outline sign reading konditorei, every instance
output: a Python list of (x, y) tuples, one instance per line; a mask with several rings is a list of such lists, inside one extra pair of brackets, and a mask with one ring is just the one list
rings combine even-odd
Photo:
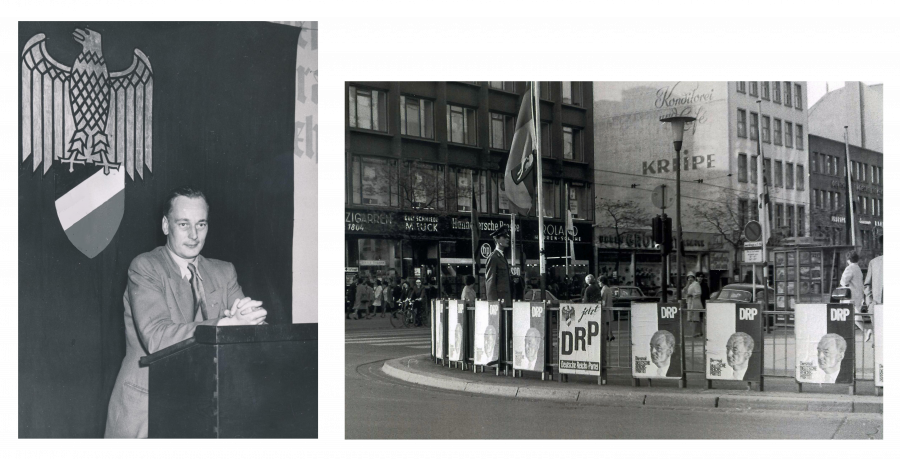
[(475, 350), (474, 361), (475, 365), (485, 365), (495, 362), (499, 359), (499, 313), (500, 309), (499, 302), (478, 300), (475, 305), (474, 334), (474, 346)]
[(795, 334), (796, 338), (796, 380), (801, 383), (852, 383), (854, 379), (854, 312), (852, 304), (796, 304)]
[(760, 304), (707, 303), (707, 314), (706, 375), (707, 379), (719, 380), (760, 381), (762, 354), (762, 316)]
[(883, 352), (884, 348), (883, 341), (883, 337), (884, 311), (883, 304), (874, 304), (873, 318), (874, 336), (875, 372), (874, 379), (876, 387), (883, 387)]
[(677, 303), (632, 303), (632, 372), (634, 378), (661, 379), (681, 379), (683, 372), (681, 345), (681, 320), (679, 308)]
[(601, 347), (603, 340), (601, 336), (601, 325), (602, 321), (600, 304), (575, 304), (561, 303), (560, 308), (559, 346), (559, 373), (590, 375), (599, 376), (601, 371)]
[(448, 307), (448, 334), (447, 338), (448, 342), (448, 359), (451, 361), (462, 361), (464, 354), (463, 350), (465, 343), (464, 339), (465, 303), (460, 300), (450, 300)]
[(546, 309), (544, 304), (540, 302), (513, 302), (513, 353), (514, 357), (513, 368), (517, 370), (525, 370), (542, 372), (544, 368), (544, 354), (545, 318)]

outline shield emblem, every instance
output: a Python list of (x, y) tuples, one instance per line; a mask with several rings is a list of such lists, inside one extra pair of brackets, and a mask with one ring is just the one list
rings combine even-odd
[(43, 175), (59, 163), (54, 176), (57, 215), (64, 231), (74, 246), (89, 258), (93, 258), (106, 248), (116, 233), (124, 213), (125, 176), (143, 178), (144, 166), (152, 173), (152, 110), (153, 74), (148, 58), (136, 48), (132, 65), (122, 72), (109, 72), (102, 54), (101, 34), (89, 29), (76, 29), (72, 35), (82, 46), (82, 50), (71, 67), (56, 61), (47, 53), (44, 34), (37, 34), (26, 43), (21, 55), (22, 107), (22, 161), (32, 158), (34, 172), (43, 165)]

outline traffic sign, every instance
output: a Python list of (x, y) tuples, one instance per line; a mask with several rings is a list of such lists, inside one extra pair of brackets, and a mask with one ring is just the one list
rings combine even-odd
[(661, 209), (673, 207), (675, 200), (675, 193), (668, 186), (663, 184), (658, 186), (653, 190), (651, 198), (654, 206)]
[(744, 263), (763, 263), (762, 253), (762, 249), (751, 249), (749, 250), (744, 250)]
[(753, 220), (747, 223), (744, 229), (744, 235), (748, 241), (760, 241), (762, 234), (762, 227), (758, 221)]
[(483, 243), (480, 248), (480, 252), (483, 258), (487, 258), (492, 252), (493, 251), (491, 248), (490, 244), (486, 243)]
[(745, 241), (744, 243), (744, 247), (747, 248), (762, 248), (762, 241)]

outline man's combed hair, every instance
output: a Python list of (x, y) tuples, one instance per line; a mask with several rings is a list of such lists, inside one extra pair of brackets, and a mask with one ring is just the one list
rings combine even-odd
[(738, 341), (742, 342), (745, 348), (748, 352), (752, 352), (754, 348), (755, 344), (754, 340), (749, 334), (742, 332), (736, 332), (729, 337), (727, 345)]
[(844, 337), (838, 334), (834, 333), (829, 333), (824, 335), (820, 341), (820, 343), (824, 343), (828, 340), (833, 340), (837, 348), (838, 352), (845, 353), (848, 345)]
[(848, 253), (847, 258), (848, 259), (849, 259), (851, 263), (858, 263), (859, 259), (859, 255), (856, 251), (852, 251)]
[(667, 346), (670, 348), (674, 349), (675, 343), (675, 339), (674, 335), (670, 332), (666, 330), (657, 330), (651, 337), (651, 343), (659, 337), (663, 337)]
[(204, 193), (199, 188), (191, 186), (181, 186), (170, 191), (164, 203), (163, 212), (163, 216), (169, 216), (172, 210), (172, 207), (175, 199), (180, 196), (190, 198), (203, 198), (209, 208), (209, 202)]

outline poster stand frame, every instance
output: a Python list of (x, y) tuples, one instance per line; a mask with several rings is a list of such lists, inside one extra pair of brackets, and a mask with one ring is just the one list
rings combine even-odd
[[(676, 303), (669, 302), (665, 303), (660, 302), (656, 303), (657, 307), (666, 304), (677, 304), (679, 317), (678, 324), (681, 343), (680, 350), (682, 370), (682, 376), (678, 379), (663, 378), (666, 380), (678, 381), (678, 387), (682, 389), (686, 388), (686, 379), (687, 375), (685, 371), (685, 355), (684, 332), (684, 322), (685, 318), (684, 309), (686, 305), (686, 300), (680, 300)], [(637, 378), (632, 375), (632, 387), (640, 387), (642, 379), (647, 381), (647, 387), (652, 387), (652, 382), (654, 378)]]

